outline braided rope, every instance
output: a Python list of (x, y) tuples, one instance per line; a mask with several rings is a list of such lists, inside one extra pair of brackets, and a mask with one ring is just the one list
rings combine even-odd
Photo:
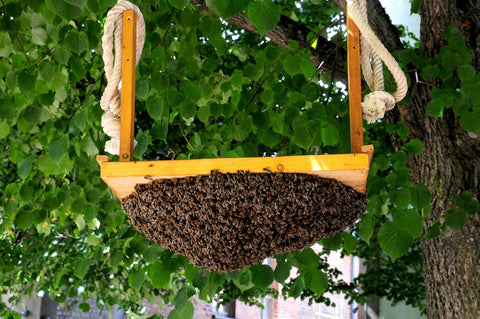
[(128, 10), (133, 10), (137, 16), (136, 49), (136, 62), (138, 63), (140, 56), (142, 52), (145, 39), (145, 24), (142, 13), (138, 7), (130, 2), (125, 0), (119, 0), (117, 4), (107, 13), (107, 17), (104, 26), (104, 33), (102, 38), (103, 58), (107, 85), (103, 93), (100, 103), (101, 108), (105, 111), (101, 123), (104, 131), (111, 139), (105, 143), (105, 151), (114, 155), (119, 155), (120, 143), (120, 121), (121, 105), (120, 100), (121, 78), (122, 41), (123, 11)]
[[(361, 58), (362, 68), (365, 79), (372, 92), (366, 95), (362, 104), (364, 118), (369, 123), (373, 123), (384, 116), (386, 110), (390, 110), (394, 107), (396, 102), (398, 102), (404, 98), (408, 90), (407, 81), (405, 75), (394, 58), (378, 38), (370, 27), (366, 15), (366, 0), (362, 0), (361, 4), (358, 0), (348, 0), (347, 6), (350, 16), (358, 27), (361, 32), (361, 49), (362, 53)], [(397, 84), (397, 91), (392, 94), (384, 90), (384, 85), (382, 59), (385, 64), (392, 74)], [(370, 57), (372, 58), (373, 66), (373, 71), (371, 66)]]

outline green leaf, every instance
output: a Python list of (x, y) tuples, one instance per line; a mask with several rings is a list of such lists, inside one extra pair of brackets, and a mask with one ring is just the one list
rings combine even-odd
[(475, 76), (476, 72), (475, 68), (471, 65), (469, 64), (465, 64), (467, 65), (463, 65), (459, 66), (457, 71), (458, 73), (458, 75), (461, 81), (464, 82), (473, 80), (474, 76)]
[(34, 193), (33, 187), (27, 184), (23, 184), (20, 188), (19, 193), (21, 199), (25, 202), (31, 202), (33, 199), (33, 191)]
[(232, 86), (237, 88), (241, 89), (243, 81), (243, 73), (242, 71), (237, 69), (237, 70), (234, 71), (231, 76), (231, 82)]
[(413, 207), (417, 209), (421, 209), (425, 208), (430, 204), (432, 197), (432, 196), (428, 188), (423, 184), (419, 183), (415, 187), (411, 188), (410, 194), (411, 196), (410, 200)]
[(54, 51), (53, 56), (56, 61), (60, 64), (67, 65), (70, 57), (70, 53), (68, 49), (63, 45), (57, 45), (57, 46)]
[(471, 215), (473, 215), (480, 211), (480, 203), (476, 200), (472, 200), (472, 195), (468, 190), (457, 197), (455, 201), (456, 205), (467, 213)]
[(202, 17), (199, 27), (202, 33), (210, 40), (212, 44), (219, 52), (223, 52), (225, 48), (225, 40), (222, 36), (222, 25), (219, 19), (212, 16), (207, 15), (207, 16)]
[(177, 310), (176, 308), (168, 314), (168, 319), (189, 319), (193, 318), (194, 313), (194, 309), (193, 304), (189, 301), (188, 301), (182, 311)]
[(78, 214), (75, 219), (75, 223), (77, 226), (77, 227), (80, 231), (84, 229), (86, 224), (85, 220), (81, 214)]
[(169, 284), (170, 280), (170, 272), (169, 272), (165, 269), (164, 268), (162, 263), (158, 261), (149, 266), (147, 271), (147, 275), (150, 280), (151, 281), (154, 288), (158, 288), (165, 287)]
[(305, 126), (301, 126), (296, 128), (293, 132), (292, 140), (293, 140), (295, 144), (301, 147), (301, 148), (308, 149), (310, 148), (313, 142), (313, 137), (309, 131)]
[(50, 158), (57, 163), (62, 160), (66, 153), (67, 153), (69, 141), (67, 135), (64, 135), (52, 141), (49, 145), (48, 149)]
[(305, 273), (305, 281), (306, 287), (310, 289), (311, 291), (315, 293), (316, 296), (321, 296), (327, 290), (328, 286), (328, 278), (327, 276), (322, 270), (318, 269), (311, 269)]
[(24, 209), (22, 209), (15, 217), (15, 223), (23, 229), (25, 230), (26, 229), (30, 227), (33, 223), (33, 217), (32, 212)]
[(342, 245), (342, 238), (341, 233), (336, 233), (336, 234), (330, 237), (325, 238), (320, 241), (321, 245), (325, 247), (326, 249), (331, 250), (339, 250)]
[(196, 113), (196, 104), (191, 101), (186, 101), (180, 105), (180, 113), (182, 117), (186, 120), (188, 120), (194, 117)]
[(247, 9), (247, 15), (249, 19), (262, 36), (273, 29), (276, 26), (280, 19), (280, 7), (276, 5), (268, 0), (260, 2), (251, 2)]
[(326, 123), (322, 125), (321, 130), (321, 134), (322, 140), (325, 145), (334, 145), (338, 144), (339, 136), (340, 134), (336, 126)]
[(305, 281), (303, 276), (301, 275), (297, 277), (293, 282), (289, 292), (289, 296), (293, 298), (298, 298), (301, 294), (303, 290), (305, 287)]
[(34, 89), (37, 76), (37, 74), (33, 74), (30, 72), (24, 70), (18, 75), (17, 80), (18, 85), (21, 91), (25, 93), (26, 92), (32, 91)]
[(66, 20), (70, 20), (75, 18), (83, 14), (83, 8), (86, 2), (87, 1), (77, 1), (57, 0), (50, 0), (52, 9), (60, 16), (66, 19)]
[(146, 261), (152, 263), (158, 260), (159, 260), (162, 250), (159, 245), (154, 244), (153, 245), (147, 248), (143, 253), (143, 255)]
[(87, 115), (85, 111), (80, 111), (74, 116), (73, 121), (73, 122), (77, 128), (78, 128), (82, 131), (85, 130), (87, 122)]
[(28, 156), (24, 158), (19, 162), (17, 170), (17, 173), (20, 178), (25, 179), (28, 177), (32, 169), (32, 164), (35, 158), (33, 155), (28, 155)]
[(378, 233), (378, 239), (381, 247), (390, 257), (394, 261), (399, 257), (406, 253), (413, 243), (413, 237), (404, 229), (399, 227), (395, 224), (391, 222), (387, 222), (383, 224)]
[(276, 281), (282, 284), (290, 277), (290, 273), (292, 268), (292, 265), (286, 262), (281, 261), (277, 264), (274, 271), (274, 276)]
[(414, 13), (418, 14), (419, 12), (420, 0), (412, 0), (411, 3), (411, 14), (416, 14)]
[(184, 285), (177, 293), (173, 302), (176, 310), (181, 312), (184, 308), (185, 307), (188, 300), (188, 291)]
[(90, 305), (87, 303), (81, 303), (80, 302), (79, 307), (82, 311), (86, 313), (90, 311)]
[(148, 131), (144, 132), (140, 131), (136, 136), (135, 139), (137, 143), (134, 149), (134, 156), (138, 157), (142, 157), (146, 151), (148, 147), (149, 142), (149, 138), (150, 136)]
[(135, 290), (139, 291), (142, 286), (143, 286), (145, 279), (145, 271), (144, 269), (140, 269), (129, 273), (129, 278), (128, 278), (130, 286)]
[(262, 264), (258, 264), (251, 267), (252, 277), (252, 282), (258, 287), (263, 290), (264, 290), (269, 287), (268, 286), (272, 284), (274, 279), (274, 272), (270, 266)]
[(9, 135), (10, 131), (10, 127), (7, 122), (2, 120), (1, 122), (0, 120), (0, 139), (4, 139), (5, 138)]
[(354, 236), (351, 234), (344, 232), (343, 234), (342, 232), (343, 243), (343, 247), (348, 254), (352, 254), (355, 249), (357, 248), (358, 244), (358, 239)]
[(423, 153), (423, 143), (418, 139), (411, 139), (405, 146), (406, 150), (411, 154), (415, 155), (419, 155)]
[(408, 187), (403, 187), (398, 190), (394, 191), (393, 196), (393, 203), (398, 207), (403, 208), (407, 208), (410, 203), (410, 191)]
[(84, 52), (88, 49), (88, 38), (85, 32), (80, 32), (73, 30), (72, 30), (67, 33), (65, 40), (68, 47), (72, 51), (78, 54), (80, 54)]
[(245, 10), (249, 4), (250, 0), (213, 0), (212, 3), (213, 7), (222, 18), (227, 19)]
[(161, 119), (163, 113), (164, 107), (164, 103), (163, 99), (158, 98), (155, 98), (147, 100), (147, 111), (150, 116), (151, 117), (155, 120), (157, 120)]
[(293, 76), (302, 72), (302, 68), (298, 67), (302, 65), (302, 60), (300, 56), (296, 55), (287, 55), (283, 61), (283, 66), (285, 71), (291, 76)]
[(413, 209), (407, 210), (395, 210), (392, 212), (393, 222), (395, 225), (409, 233), (411, 237), (416, 238), (420, 236), (423, 231), (423, 219), (419, 212)]
[(252, 273), (248, 267), (244, 267), (241, 271), (238, 271), (230, 273), (232, 275), (234, 284), (239, 288), (242, 292), (251, 288), (254, 287), (254, 283), (252, 283)]
[(150, 91), (149, 82), (147, 79), (143, 78), (136, 82), (136, 89), (135, 94), (137, 99), (144, 100), (148, 97)]
[(441, 224), (437, 222), (435, 222), (432, 226), (431, 225), (425, 234), (424, 237), (426, 241), (437, 237), (441, 235)]
[(431, 100), (427, 105), (427, 111), (430, 116), (437, 118), (442, 114), (443, 110), (443, 104), (440, 100), (434, 99), (435, 100)]
[(8, 57), (11, 53), (13, 49), (12, 41), (8, 33), (6, 32), (1, 32), (0, 35), (0, 57)]
[(307, 55), (304, 55), (302, 59), (302, 61), (301, 68), (304, 75), (307, 80), (309, 79), (315, 74), (317, 70), (314, 64), (309, 58)]
[(74, 275), (78, 278), (82, 280), (83, 280), (91, 264), (91, 260), (86, 258), (80, 258), (78, 262), (73, 265), (74, 267)]
[(182, 9), (188, 4), (189, 0), (168, 0), (168, 3), (174, 7), (178, 9)]
[(478, 109), (474, 109), (473, 111), (469, 111), (460, 117), (459, 124), (460, 122), (461, 127), (467, 131), (473, 132), (474, 133), (478, 135), (480, 135), (480, 110)]
[(456, 231), (460, 230), (460, 229), (466, 225), (468, 219), (468, 215), (465, 211), (454, 209), (456, 208), (450, 208), (452, 209), (448, 210), (445, 216), (445, 224), (449, 227)]
[(47, 34), (45, 30), (43, 28), (37, 27), (32, 29), (32, 41), (34, 44), (41, 45), (45, 45), (46, 43), (47, 38)]
[(315, 268), (318, 266), (320, 259), (317, 253), (311, 248), (307, 247), (301, 251), (295, 253), (295, 257), (299, 263), (303, 265), (311, 268)]

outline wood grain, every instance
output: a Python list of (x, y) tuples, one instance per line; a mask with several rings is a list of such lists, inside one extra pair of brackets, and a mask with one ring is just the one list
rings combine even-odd
[(352, 153), (358, 153), (362, 151), (361, 149), (363, 145), (363, 123), (361, 103), (362, 98), (361, 85), (360, 55), (359, 32), (358, 28), (348, 14), (348, 7), (347, 10), (347, 48), (348, 70), (348, 83), (349, 101), (350, 115), (351, 149)]
[(121, 117), (120, 146), (120, 161), (133, 161), (134, 141), (134, 130), (135, 108), (135, 89), (136, 47), (136, 16), (133, 10), (127, 10), (123, 12), (123, 26), (122, 49), (122, 77), (121, 100)]

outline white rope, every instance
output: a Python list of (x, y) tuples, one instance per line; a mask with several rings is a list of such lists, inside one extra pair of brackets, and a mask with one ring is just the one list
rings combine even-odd
[(107, 13), (107, 17), (104, 26), (104, 33), (102, 38), (103, 56), (106, 79), (107, 79), (107, 85), (102, 96), (100, 103), (101, 108), (105, 111), (101, 123), (104, 131), (111, 139), (105, 144), (105, 151), (114, 155), (119, 155), (120, 143), (120, 118), (121, 108), (120, 104), (122, 44), (123, 10), (133, 10), (137, 16), (136, 37), (136, 62), (138, 63), (143, 48), (145, 37), (145, 24), (142, 13), (138, 7), (130, 2), (125, 0), (119, 0), (117, 4)]
[[(396, 102), (398, 102), (404, 98), (408, 90), (407, 81), (405, 75), (394, 58), (378, 38), (370, 27), (368, 23), (366, 12), (366, 0), (361, 0), (361, 4), (358, 0), (348, 0), (347, 7), (350, 16), (358, 27), (361, 33), (361, 61), (363, 73), (366, 81), (372, 92), (366, 95), (362, 104), (364, 118), (369, 123), (373, 123), (384, 116), (386, 110), (390, 110), (394, 107)], [(382, 59), (385, 64), (392, 74), (397, 84), (397, 91), (392, 94), (385, 91), (384, 85)], [(370, 58), (373, 64), (373, 70), (371, 65)]]

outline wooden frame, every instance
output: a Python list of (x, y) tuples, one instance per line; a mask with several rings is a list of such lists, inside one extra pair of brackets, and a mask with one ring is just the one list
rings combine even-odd
[(307, 173), (338, 180), (362, 193), (366, 192), (366, 182), (373, 150), (373, 145), (363, 146), (363, 125), (361, 103), (361, 90), (359, 30), (347, 14), (348, 67), (349, 91), (350, 125), (352, 154), (316, 155), (272, 157), (238, 158), (200, 159), (188, 160), (133, 161), (135, 85), (135, 50), (136, 21), (134, 11), (124, 11), (123, 28), (122, 79), (120, 162), (110, 162), (108, 156), (101, 155), (97, 156), (97, 160), (101, 167), (101, 177), (119, 199), (123, 199), (134, 191), (135, 184), (149, 183), (152, 179), (165, 178), (177, 178), (198, 175), (207, 175), (213, 170), (217, 170), (222, 173), (232, 173), (242, 170), (254, 173), (280, 172), (289, 173)]

